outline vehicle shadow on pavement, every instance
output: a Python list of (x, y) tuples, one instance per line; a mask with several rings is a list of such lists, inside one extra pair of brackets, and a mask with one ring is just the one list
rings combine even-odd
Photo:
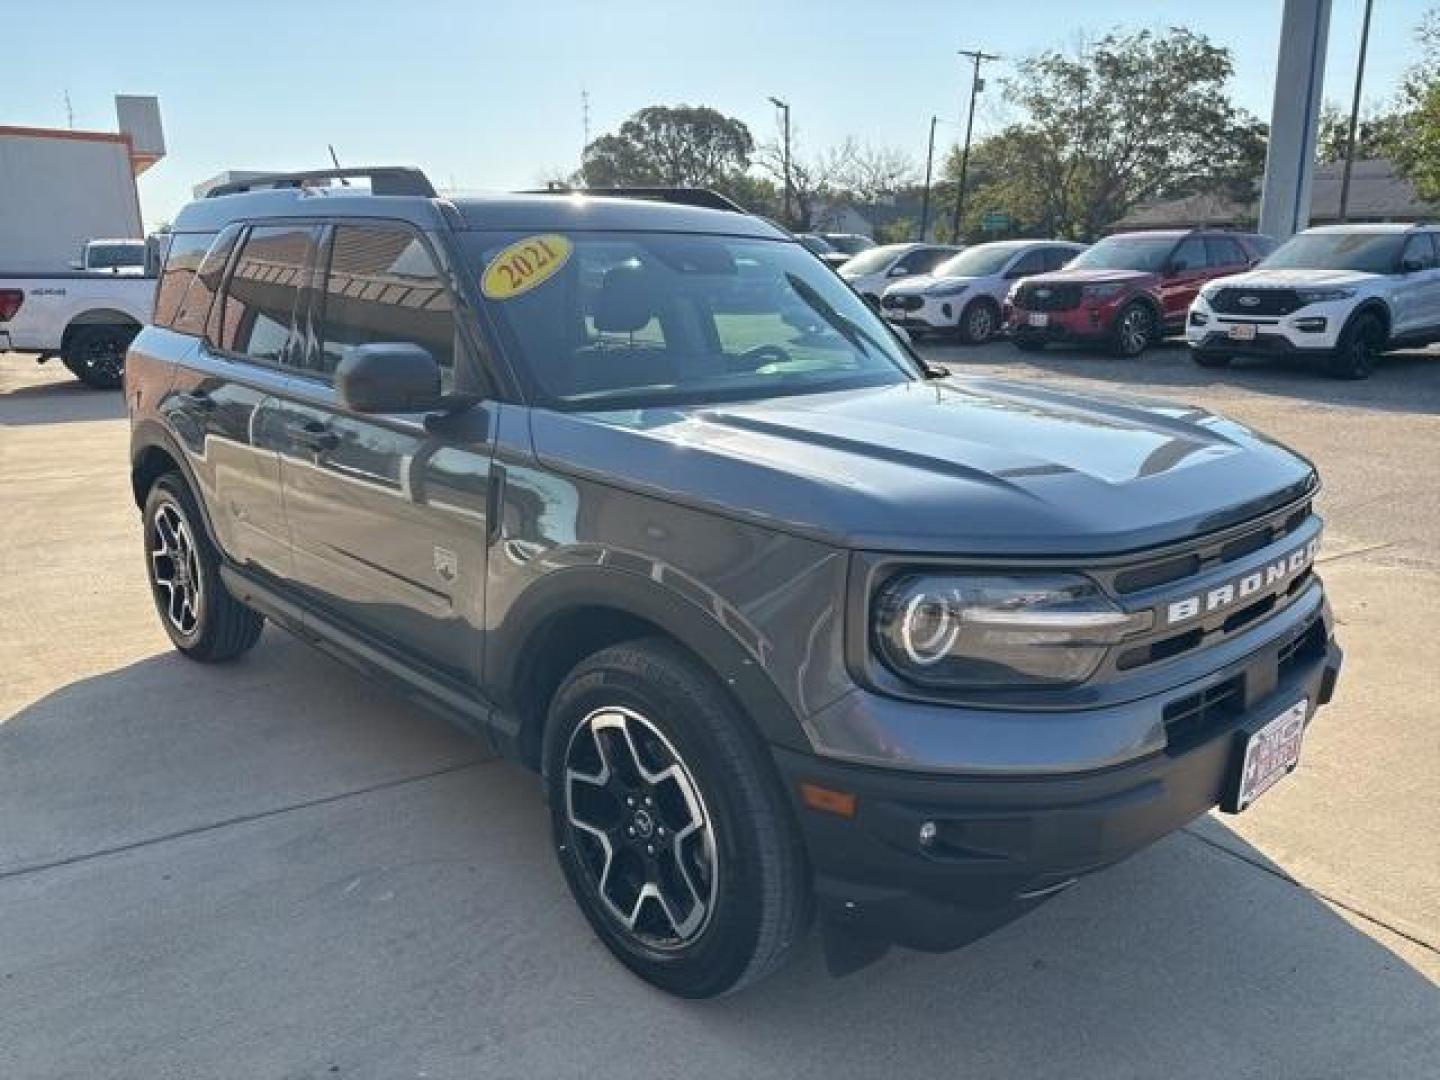
[[(120, 391), (95, 390), (80, 383), (56, 361), (51, 361), (60, 377), (53, 380), (26, 383), (9, 389), (0, 389), (0, 427), (19, 427), (69, 422), (119, 419), (125, 416), (125, 401)], [(28, 357), (0, 354), (0, 361), (7, 365), (34, 363)]]
[(1332, 407), (1426, 414), (1440, 413), (1440, 349), (1409, 351), (1384, 357), (1369, 380), (1350, 382), (1332, 379), (1307, 364), (1259, 358), (1242, 358), (1226, 369), (1203, 369), (1193, 363), (1184, 344), (1168, 343), (1134, 358), (1112, 357), (1100, 349), (1051, 348), (1041, 352), (1023, 353), (1004, 340), (978, 347), (925, 341), (920, 350), (932, 361), (958, 366), (964, 373), (1005, 375), (1005, 369), (1019, 365), (1071, 379), (1105, 383), (1122, 392), (1161, 395), (1184, 389), (1233, 387), (1238, 391), (1281, 396)]
[(813, 934), (791, 967), (722, 1002), (678, 1002), (643, 985), (608, 956), (571, 902), (549, 849), (547, 817), (536, 778), (512, 764), (480, 763), (477, 745), (371, 683), (282, 635), (269, 633), (249, 659), (210, 669), (165, 654), (69, 685), (25, 706), (0, 727), (0, 867), (54, 866), (0, 876), (0, 1076), (453, 1077), (904, 1077), (1421, 1077), (1440, 1059), (1440, 990), (1406, 958), (1426, 951), (1347, 921), (1232, 833), (1222, 849), (1182, 832), (966, 950), (936, 957), (900, 951), (842, 981), (826, 976)]

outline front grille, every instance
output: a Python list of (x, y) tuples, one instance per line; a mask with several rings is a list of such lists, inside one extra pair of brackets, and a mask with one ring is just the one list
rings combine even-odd
[(1082, 287), (1077, 284), (1026, 283), (1021, 285), (1016, 295), (1016, 306), (1026, 310), (1037, 311), (1058, 311), (1074, 309), (1081, 304)]
[(1277, 317), (1289, 315), (1304, 306), (1295, 289), (1226, 287), (1217, 290), (1210, 302), (1210, 307), (1217, 313), (1263, 317)]
[(924, 302), (921, 296), (913, 294), (889, 294), (882, 297), (881, 303), (884, 308), (892, 310), (902, 310), (911, 311), (920, 309)]
[(1163, 719), (1167, 735), (1167, 751), (1172, 754), (1179, 753), (1204, 740), (1214, 732), (1232, 721), (1245, 710), (1244, 677), (1238, 675), (1229, 679), (1171, 703), (1164, 710)]
[(1194, 576), (1210, 566), (1232, 562), (1261, 549), (1295, 532), (1312, 515), (1309, 501), (1289, 514), (1265, 519), (1221, 544), (1216, 555), (1205, 561), (1199, 552), (1192, 552), (1121, 570), (1114, 577), (1114, 589), (1121, 595), (1135, 593)]

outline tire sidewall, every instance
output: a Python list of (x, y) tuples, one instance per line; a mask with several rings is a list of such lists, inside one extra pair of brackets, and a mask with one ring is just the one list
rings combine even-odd
[[(721, 764), (726, 758), (709, 725), (738, 722), (731, 709), (717, 708), (718, 701), (698, 701), (678, 695), (675, 686), (656, 682), (615, 665), (585, 665), (557, 692), (548, 720), (543, 749), (544, 774), (551, 815), (552, 841), (569, 887), (594, 930), (628, 968), (671, 993), (700, 998), (724, 991), (742, 975), (755, 948), (762, 911), (760, 869), (755, 857), (754, 814)], [(605, 706), (622, 706), (637, 712), (662, 732), (685, 763), (706, 805), (715, 844), (718, 881), (714, 908), (707, 924), (693, 943), (663, 951), (645, 945), (616, 923), (600, 899), (596, 886), (572, 845), (564, 788), (565, 755), (575, 730), (588, 715)]]
[[(1338, 348), (1329, 365), (1332, 374), (1345, 379), (1362, 379), (1368, 377), (1375, 368), (1383, 348), (1384, 326), (1380, 319), (1372, 312), (1366, 311), (1357, 315), (1343, 331)], [(1363, 333), (1375, 339), (1374, 348), (1363, 358), (1357, 356), (1353, 349)]]
[[(163, 628), (176, 648), (187, 653), (203, 651), (214, 632), (216, 601), (222, 584), (218, 572), (218, 561), (210, 544), (204, 521), (187, 486), (177, 474), (169, 473), (157, 480), (148, 493), (142, 518), (144, 534), (143, 543), (146, 577)], [(166, 505), (174, 505), (184, 519), (192, 539), (200, 572), (201, 597), (195, 630), (187, 636), (170, 621), (153, 574), (152, 553), (155, 549), (154, 522), (159, 510)]]
[[(116, 328), (105, 326), (81, 327), (76, 333), (71, 346), (72, 356), (65, 359), (66, 366), (87, 386), (97, 389), (114, 389), (123, 385), (124, 355), (130, 341), (124, 332)], [(114, 369), (96, 368), (88, 352), (97, 341), (113, 340), (120, 358)]]
[[(1114, 336), (1114, 348), (1117, 354), (1123, 357), (1136, 357), (1155, 344), (1157, 320), (1153, 312), (1146, 304), (1140, 301), (1133, 301), (1120, 310), (1116, 317)], [(1124, 325), (1138, 313), (1146, 320), (1146, 333), (1139, 347), (1133, 348), (1126, 341)]]
[[(991, 300), (981, 298), (973, 300), (962, 309), (958, 330), (961, 341), (967, 344), (984, 344), (994, 339), (999, 329), (999, 311)], [(983, 334), (977, 335), (972, 330), (971, 321), (981, 310), (989, 315), (988, 327)]]

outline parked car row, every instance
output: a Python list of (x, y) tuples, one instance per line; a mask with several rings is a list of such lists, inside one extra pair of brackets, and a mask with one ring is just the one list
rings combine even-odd
[(1054, 240), (1000, 241), (963, 248), (917, 243), (876, 246), (842, 265), (837, 272), (891, 323), (913, 334), (948, 333), (968, 344), (982, 344), (1007, 329), (1017, 348), (1033, 352), (1053, 343), (1106, 346), (1118, 356), (1135, 357), (1167, 336), (1184, 335), (1198, 365), (1220, 368), (1241, 355), (1317, 359), (1329, 374), (1346, 378), (1367, 377), (1384, 351), (1440, 342), (1440, 226), (1385, 224), (1317, 227), (1300, 233), (1281, 247), (1261, 234), (1214, 229), (1197, 229), (1114, 234), (1090, 247)]

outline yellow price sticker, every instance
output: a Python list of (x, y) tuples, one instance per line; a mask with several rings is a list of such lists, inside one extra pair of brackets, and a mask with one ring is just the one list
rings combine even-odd
[(556, 234), (542, 234), (524, 238), (505, 247), (492, 258), (482, 274), (481, 291), (486, 298), (494, 300), (506, 300), (522, 294), (540, 285), (559, 271), (569, 259), (574, 246), (566, 237)]

